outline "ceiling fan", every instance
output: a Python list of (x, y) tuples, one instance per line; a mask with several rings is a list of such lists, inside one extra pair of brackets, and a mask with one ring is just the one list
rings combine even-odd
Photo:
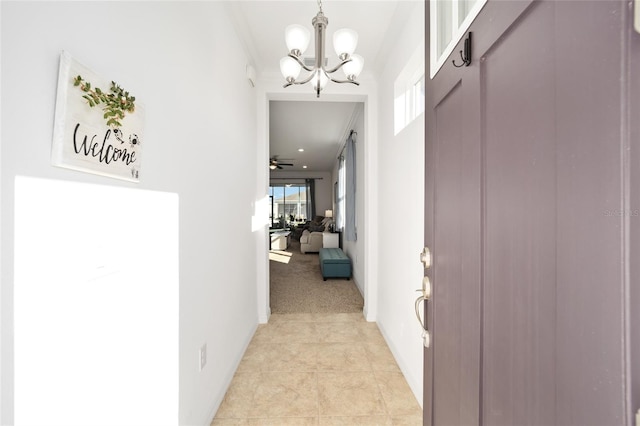
[(293, 164), (291, 163), (284, 163), (279, 161), (276, 155), (269, 159), (269, 168), (272, 170), (279, 169), (283, 169), (282, 165), (283, 166), (293, 166)]

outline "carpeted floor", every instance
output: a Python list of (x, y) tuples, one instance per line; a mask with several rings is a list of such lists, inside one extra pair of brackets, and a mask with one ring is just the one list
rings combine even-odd
[(275, 314), (294, 313), (345, 313), (362, 312), (363, 306), (363, 298), (353, 280), (339, 279), (328, 279), (324, 282), (322, 277), (317, 253), (300, 254), (299, 242), (292, 240), (289, 248), (285, 251), (270, 250), (270, 300), (271, 312)]

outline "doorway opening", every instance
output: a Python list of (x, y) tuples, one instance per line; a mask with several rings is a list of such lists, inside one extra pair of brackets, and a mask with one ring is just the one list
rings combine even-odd
[[(268, 165), (275, 157), (283, 167), (269, 167), (268, 192), (270, 204), (268, 265), (266, 282), (271, 313), (362, 312), (364, 305), (364, 242), (365, 238), (364, 197), (364, 159), (365, 153), (364, 102), (344, 101), (336, 102), (330, 101), (320, 102), (314, 101), (272, 100), (268, 102)], [(354, 154), (354, 169), (362, 176), (356, 180), (361, 186), (354, 191), (356, 224), (362, 230), (355, 241), (348, 241), (343, 232), (345, 226), (337, 222), (340, 161), (346, 155), (345, 146), (352, 129), (358, 148)], [(352, 272), (350, 279), (323, 279), (320, 269), (318, 252), (324, 248), (339, 248), (351, 260)]]

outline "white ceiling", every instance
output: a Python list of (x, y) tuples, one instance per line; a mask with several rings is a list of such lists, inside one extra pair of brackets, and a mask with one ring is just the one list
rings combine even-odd
[[(351, 102), (276, 101), (271, 101), (269, 111), (269, 123), (270, 157), (277, 156), (280, 162), (293, 163), (294, 166), (283, 166), (284, 171), (331, 171), (336, 163), (337, 156), (345, 142), (349, 131), (348, 126), (359, 104)], [(304, 153), (298, 150), (304, 148)]]
[[(303, 170), (302, 165), (308, 165), (308, 171), (332, 171), (338, 149), (344, 142), (345, 133), (353, 115), (355, 103), (311, 102), (317, 98), (309, 86), (309, 102), (271, 101), (269, 114), (270, 156), (277, 155), (282, 159), (294, 159), (294, 167), (286, 167), (285, 170)], [(295, 23), (305, 25), (313, 36), (309, 47), (303, 56), (314, 56), (313, 28), (311, 22), (319, 10), (317, 0), (270, 1), (234, 1), (230, 7), (238, 33), (254, 63), (259, 76), (279, 76), (284, 81), (279, 72), (279, 60), (288, 53), (284, 39), (284, 31), (287, 25)], [(351, 28), (358, 32), (359, 38), (356, 52), (365, 58), (363, 74), (378, 75), (384, 66), (387, 49), (400, 32), (414, 2), (419, 0), (362, 0), (358, 1), (324, 0), (321, 5), (328, 21), (325, 51), (329, 61), (329, 67), (334, 66), (337, 60), (333, 47), (332, 37), (337, 28)], [(305, 148), (305, 153), (299, 153), (297, 148)]]

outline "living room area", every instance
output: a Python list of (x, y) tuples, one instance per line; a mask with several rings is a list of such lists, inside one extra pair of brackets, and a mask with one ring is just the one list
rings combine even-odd
[[(355, 148), (364, 141), (364, 102), (333, 102), (273, 101), (269, 101), (269, 242), (269, 288), (271, 312), (278, 312), (279, 296), (286, 296), (287, 292), (273, 291), (300, 257), (303, 263), (313, 263), (316, 278), (327, 287), (337, 278), (341, 287), (351, 286), (363, 298), (364, 255), (363, 242), (364, 233), (356, 234), (357, 229), (364, 230), (364, 191), (357, 191), (357, 182), (363, 182), (362, 178), (364, 150)], [(362, 313), (363, 302), (359, 300), (358, 312)]]
[[(290, 178), (273, 178), (269, 189), (270, 203), (269, 257), (270, 303), (272, 314), (297, 313), (362, 313), (364, 301), (360, 291), (352, 278), (351, 259), (343, 250), (346, 209), (345, 202), (335, 202), (346, 197), (340, 195), (346, 186), (339, 178), (333, 185), (327, 185), (331, 178), (327, 172), (313, 178), (308, 177), (302, 181)], [(325, 214), (315, 214), (319, 209)]]

